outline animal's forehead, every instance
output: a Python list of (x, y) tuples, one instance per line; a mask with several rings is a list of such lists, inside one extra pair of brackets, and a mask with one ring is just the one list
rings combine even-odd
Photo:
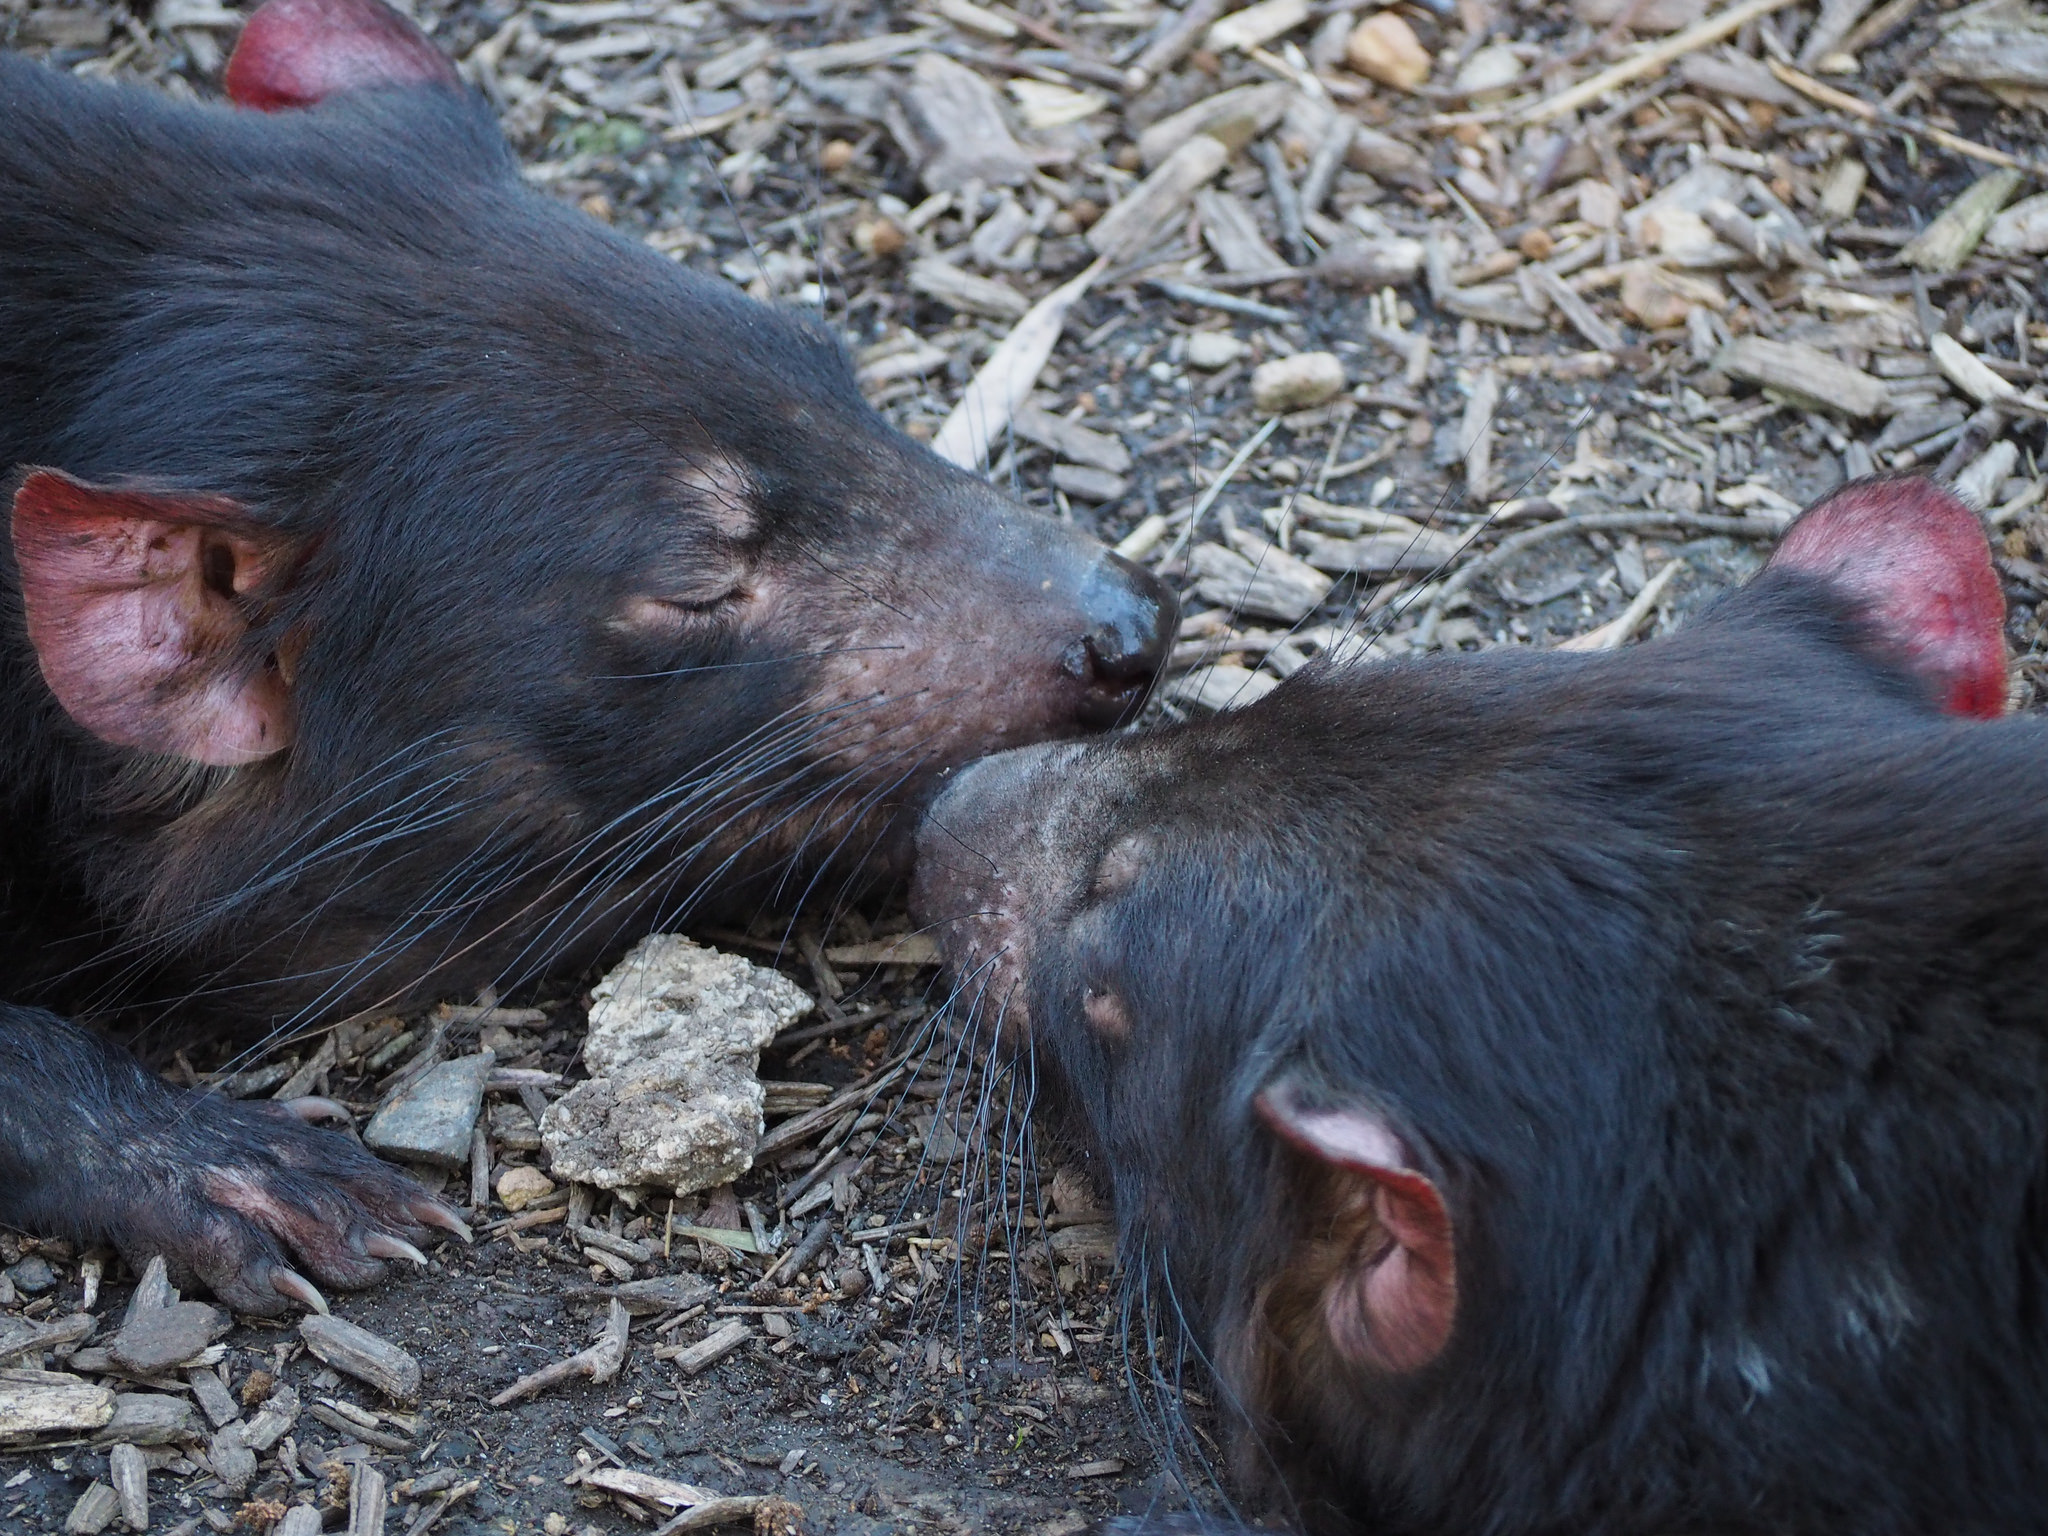
[(742, 461), (720, 450), (700, 450), (689, 454), (671, 476), (672, 482), (681, 493), (683, 506), (690, 514), (708, 523), (717, 533), (736, 541), (746, 540), (759, 529), (759, 512), (753, 480)]

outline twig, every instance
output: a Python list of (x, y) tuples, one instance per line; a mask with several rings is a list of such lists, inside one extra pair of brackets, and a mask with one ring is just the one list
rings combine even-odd
[(1853, 95), (1835, 89), (1779, 61), (1768, 60), (1770, 71), (1783, 83), (1811, 99), (1862, 120), (1930, 141), (1955, 153), (1993, 165), (2019, 170), (2038, 180), (2048, 181), (2048, 164), (2005, 152), (1910, 118), (1884, 110)]
[(1517, 118), (1524, 124), (1544, 121), (1570, 113), (1619, 87), (1652, 74), (1683, 55), (1720, 41), (1750, 22), (1790, 5), (1793, 0), (1745, 0), (1737, 5), (1645, 49), (1554, 96), (1535, 102)]
[(1776, 537), (1784, 526), (1759, 519), (1670, 511), (1636, 513), (1596, 513), (1564, 518), (1513, 534), (1490, 551), (1465, 564), (1442, 584), (1417, 625), (1410, 648), (1423, 651), (1434, 645), (1436, 634), (1449, 602), (1483, 576), (1488, 575), (1531, 546), (1568, 534), (1592, 530), (1643, 531), (1676, 527), (1706, 533), (1755, 537)]
[(1556, 648), (1563, 651), (1593, 652), (1619, 649), (1629, 640), (1646, 619), (1666, 589), (1686, 563), (1681, 559), (1672, 559), (1646, 582), (1635, 597), (1617, 618), (1592, 630), (1561, 642)]
[(610, 1303), (605, 1330), (592, 1346), (568, 1358), (551, 1364), (518, 1380), (490, 1400), (490, 1407), (503, 1407), (564, 1381), (584, 1376), (597, 1384), (604, 1384), (617, 1375), (625, 1356), (630, 1315), (623, 1303), (614, 1298)]

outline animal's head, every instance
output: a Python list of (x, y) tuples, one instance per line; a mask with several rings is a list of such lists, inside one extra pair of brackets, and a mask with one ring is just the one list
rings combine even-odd
[[(929, 776), (988, 750), (1098, 730), (1128, 718), (1148, 693), (1173, 625), (1173, 601), (1153, 579), (1065, 525), (1035, 515), (893, 431), (863, 402), (841, 348), (815, 324), (754, 302), (525, 187), (487, 116), (419, 30), (372, 0), (275, 0), (253, 16), (226, 74), (241, 111), (200, 113), (110, 92), (108, 109), (144, 118), (206, 168), (189, 188), (140, 188), (118, 212), (134, 239), (75, 280), (104, 298), (103, 324), (72, 361), (89, 383), (15, 484), (11, 529), (25, 631), (58, 733), (139, 809), (148, 878), (109, 897), (139, 903), (168, 948), (205, 940), (242, 976), (287, 964), (334, 998), (421, 975), (512, 975), (659, 915), (797, 897), (899, 856)], [(270, 936), (261, 962), (233, 958), (259, 930)], [(108, 176), (157, 175), (147, 157)]]

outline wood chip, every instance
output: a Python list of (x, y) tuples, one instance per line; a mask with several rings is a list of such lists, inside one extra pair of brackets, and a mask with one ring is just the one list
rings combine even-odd
[(0, 1437), (58, 1431), (74, 1432), (95, 1429), (108, 1423), (114, 1414), (115, 1395), (110, 1389), (69, 1374), (6, 1368), (0, 1370)]
[(149, 1526), (147, 1480), (148, 1466), (142, 1451), (132, 1444), (116, 1444), (109, 1452), (109, 1479), (117, 1500), (121, 1517), (132, 1532), (145, 1532)]
[(976, 72), (936, 52), (920, 53), (897, 97), (899, 110), (892, 118), (892, 129), (917, 168), (923, 184), (931, 192), (956, 191), (975, 181), (987, 185), (1017, 185), (1027, 180), (1034, 169), (1032, 159), (1012, 135), (995, 89)]
[(1011, 321), (1021, 319), (1031, 308), (1031, 300), (1004, 281), (968, 272), (938, 257), (924, 257), (912, 264), (906, 276), (909, 286), (955, 309)]
[(1870, 418), (1886, 412), (1890, 396), (1883, 382), (1824, 351), (1804, 343), (1780, 341), (1744, 335), (1717, 354), (1714, 366), (1731, 377), (1753, 382), (1789, 396), (1808, 408), (1837, 412), (1859, 418)]
[(1974, 251), (1997, 215), (2025, 181), (2021, 172), (2006, 167), (1989, 171), (1970, 186), (1898, 252), (1900, 261), (1930, 272), (1955, 271)]
[(1145, 250), (1186, 210), (1196, 190), (1213, 178), (1227, 162), (1231, 153), (1224, 143), (1206, 132), (1196, 134), (1169, 155), (1151, 174), (1090, 227), (1086, 242), (1100, 255), (1110, 261), (1125, 261)]
[(301, 1320), (298, 1332), (314, 1355), (337, 1370), (372, 1385), (394, 1401), (415, 1400), (422, 1383), (421, 1369), (414, 1357), (400, 1347), (363, 1328), (338, 1317), (311, 1314)]
[(742, 1345), (750, 1337), (751, 1331), (746, 1323), (735, 1318), (698, 1343), (685, 1346), (670, 1346), (655, 1350), (655, 1358), (671, 1360), (688, 1376), (698, 1375)]
[(1052, 352), (1073, 305), (1101, 273), (1104, 263), (1097, 262), (1077, 277), (1042, 297), (994, 350), (933, 439), (932, 448), (940, 457), (967, 468), (980, 468), (987, 460), (991, 444), (1003, 437), (1017, 405), (1028, 397)]

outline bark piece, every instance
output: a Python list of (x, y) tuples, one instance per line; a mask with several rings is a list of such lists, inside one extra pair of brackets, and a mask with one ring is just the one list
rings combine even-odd
[(1017, 185), (1028, 179), (1034, 167), (1030, 157), (1012, 135), (995, 89), (976, 72), (938, 53), (924, 52), (914, 61), (908, 79), (899, 86), (889, 124), (929, 192), (957, 191), (973, 180), (989, 185)]
[(671, 1360), (688, 1376), (698, 1375), (742, 1345), (752, 1333), (744, 1321), (735, 1317), (703, 1340), (691, 1345), (655, 1351), (657, 1357)]
[[(1014, 413), (1013, 424), (1018, 435), (1052, 449), (1069, 462), (1114, 474), (1128, 473), (1132, 463), (1131, 454), (1119, 438), (1064, 419), (1027, 402)], [(835, 959), (833, 951), (827, 951), (827, 957), (832, 963), (873, 964), (879, 961), (846, 962)]]
[(405, 1350), (366, 1329), (337, 1317), (312, 1314), (302, 1319), (298, 1331), (313, 1354), (337, 1370), (373, 1386), (393, 1400), (410, 1401), (417, 1397), (423, 1379), (417, 1360)]
[(0, 1368), (0, 1437), (54, 1431), (73, 1432), (96, 1429), (107, 1424), (114, 1413), (115, 1395), (110, 1389), (66, 1373)]
[(1717, 354), (1714, 366), (1730, 376), (1778, 391), (1813, 409), (1837, 412), (1861, 419), (1884, 414), (1890, 398), (1883, 382), (1829, 354), (1804, 343), (1779, 341), (1753, 336), (1743, 336)]
[(925, 257), (914, 263), (907, 274), (907, 281), (912, 288), (957, 310), (1013, 321), (1022, 317), (1030, 307), (1031, 300), (1004, 281), (968, 272), (938, 257)]
[(1231, 153), (1224, 143), (1206, 132), (1196, 134), (1165, 159), (1150, 175), (1121, 199), (1090, 228), (1086, 238), (1091, 248), (1110, 261), (1125, 261), (1149, 247), (1185, 211), (1195, 192), (1221, 171)]
[(1295, 90), (1285, 83), (1266, 83), (1233, 88), (1207, 97), (1185, 109), (1153, 123), (1140, 134), (1137, 142), (1143, 166), (1154, 169), (1198, 134), (1207, 134), (1234, 152), (1279, 123)]

